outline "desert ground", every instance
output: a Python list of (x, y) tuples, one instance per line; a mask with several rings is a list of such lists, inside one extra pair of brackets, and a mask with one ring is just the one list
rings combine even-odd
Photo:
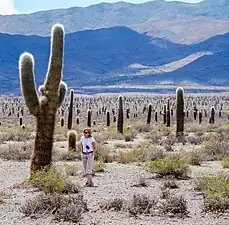
[[(109, 224), (144, 225), (165, 224), (177, 225), (181, 224), (190, 225), (227, 225), (229, 217), (229, 140), (228, 95), (193, 95), (184, 93), (185, 107), (184, 133), (181, 137), (176, 135), (176, 95), (123, 94), (123, 133), (117, 132), (117, 124), (119, 104), (117, 95), (75, 96), (71, 130), (67, 126), (69, 118), (68, 114), (70, 97), (67, 96), (56, 116), (56, 120), (52, 159), (53, 163), (48, 172), (40, 171), (30, 181), (30, 159), (34, 146), (34, 141), (36, 133), (36, 118), (29, 113), (22, 98), (11, 96), (1, 96), (0, 101), (1, 107), (0, 148), (0, 224), (26, 224), (69, 224), (92, 225)], [(94, 187), (85, 187), (85, 180), (79, 149), (77, 144), (84, 128), (88, 126), (88, 122), (91, 127), (93, 135), (97, 142), (97, 152), (94, 168)], [(77, 138), (74, 148), (69, 148), (69, 131), (74, 131)], [(168, 98), (170, 99), (170, 126), (166, 114)], [(152, 107), (152, 111), (149, 116), (149, 103)], [(150, 123), (146, 123), (150, 115)], [(212, 115), (215, 119), (210, 123)]]

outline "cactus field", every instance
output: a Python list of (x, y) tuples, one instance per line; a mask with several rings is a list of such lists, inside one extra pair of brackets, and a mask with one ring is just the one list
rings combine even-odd
[[(52, 30), (51, 51), (48, 71), (43, 85), (36, 87), (34, 69), (36, 60), (30, 53), (23, 53), (19, 60), (19, 73), (21, 84), (22, 96), (0, 96), (0, 224), (77, 224), (91, 225), (110, 224), (143, 225), (166, 224), (205, 225), (228, 224), (229, 202), (229, 97), (228, 93), (199, 94), (186, 93), (183, 87), (174, 88), (174, 94), (134, 93), (87, 95), (75, 94), (74, 88), (65, 81), (62, 72), (64, 53), (64, 28), (60, 25), (55, 25)], [(82, 132), (87, 127), (91, 128), (93, 136), (97, 143), (97, 152), (95, 158), (93, 180), (96, 187), (85, 187), (79, 142)]]

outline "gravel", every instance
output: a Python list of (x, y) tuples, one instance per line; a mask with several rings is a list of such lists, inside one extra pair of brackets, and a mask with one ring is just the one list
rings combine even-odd
[[(125, 225), (159, 225), (184, 225), (228, 225), (228, 215), (215, 216), (211, 214), (202, 214), (203, 200), (203, 196), (194, 191), (193, 179), (181, 181), (177, 181), (179, 188), (170, 191), (174, 194), (182, 194), (188, 203), (189, 216), (183, 219), (175, 217), (168, 217), (168, 215), (161, 215), (152, 217), (148, 216), (142, 216), (134, 217), (124, 210), (120, 212), (108, 211), (100, 209), (100, 204), (114, 198), (122, 198), (127, 204), (133, 198), (134, 194), (145, 194), (153, 198), (159, 198), (163, 181), (158, 179), (152, 179), (152, 175), (141, 168), (133, 165), (124, 165), (116, 163), (107, 164), (105, 172), (98, 174), (94, 177), (94, 182), (96, 186), (92, 188), (88, 187), (84, 187), (85, 179), (80, 172), (78, 177), (72, 177), (72, 181), (79, 183), (82, 187), (83, 194), (88, 204), (89, 212), (83, 214), (83, 219), (81, 225), (99, 225), (105, 224), (118, 225), (120, 224)], [(25, 217), (19, 212), (19, 207), (25, 200), (34, 196), (34, 191), (27, 189), (14, 189), (14, 184), (19, 184), (26, 180), (29, 173), (29, 161), (22, 162), (8, 161), (4, 161), (0, 159), (0, 191), (10, 194), (4, 197), (3, 203), (0, 203), (0, 224), (8, 225), (13, 224), (22, 225), (65, 224), (72, 224), (74, 223), (54, 222), (51, 217), (43, 216), (41, 218), (33, 219)], [(192, 167), (193, 174), (195, 175), (199, 172), (205, 172), (212, 173), (216, 170), (220, 170), (219, 163), (215, 162), (204, 164), (200, 167)], [(145, 178), (148, 187), (133, 187), (141, 178)], [(67, 162), (75, 165), (81, 172), (81, 162)], [(58, 164), (63, 164), (59, 162)]]

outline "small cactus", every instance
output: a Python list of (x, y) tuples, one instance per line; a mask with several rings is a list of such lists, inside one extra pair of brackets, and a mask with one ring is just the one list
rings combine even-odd
[(76, 151), (76, 147), (77, 135), (76, 131), (72, 130), (70, 130), (70, 132), (69, 130), (67, 134), (68, 146), (68, 151)]

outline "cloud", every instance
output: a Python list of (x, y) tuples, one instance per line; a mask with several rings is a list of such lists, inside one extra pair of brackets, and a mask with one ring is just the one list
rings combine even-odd
[(14, 0), (0, 0), (0, 14), (2, 15), (6, 15), (17, 14), (18, 12), (14, 6)]

